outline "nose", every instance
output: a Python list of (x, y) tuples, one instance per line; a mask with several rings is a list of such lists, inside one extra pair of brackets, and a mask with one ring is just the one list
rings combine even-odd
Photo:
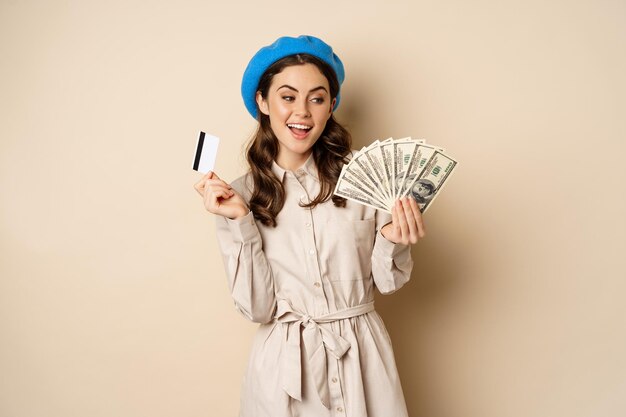
[(308, 117), (310, 116), (310, 112), (308, 106), (308, 101), (306, 100), (300, 100), (296, 109), (296, 115), (300, 117)]

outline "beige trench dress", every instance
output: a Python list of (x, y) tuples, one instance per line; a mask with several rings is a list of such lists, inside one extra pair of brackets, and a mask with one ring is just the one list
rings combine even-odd
[[(284, 170), (274, 162), (271, 170), (283, 182), (286, 192), (285, 206), (277, 216), (277, 228), (267, 227), (256, 221), (251, 213), (237, 221), (216, 215), (216, 231), (227, 274), (229, 287), (237, 310), (250, 320), (261, 323), (254, 339), (241, 394), (240, 417), (404, 417), (407, 411), (390, 339), (381, 318), (373, 308), (374, 287), (384, 294), (393, 293), (409, 280), (413, 264), (409, 246), (391, 243), (378, 230), (391, 219), (389, 214), (348, 200), (345, 208), (335, 207), (331, 200), (310, 209), (300, 207), (299, 203), (314, 198), (320, 190), (315, 163), (311, 156), (303, 166), (294, 172)], [(230, 184), (248, 203), (251, 193), (251, 177), (249, 173)]]

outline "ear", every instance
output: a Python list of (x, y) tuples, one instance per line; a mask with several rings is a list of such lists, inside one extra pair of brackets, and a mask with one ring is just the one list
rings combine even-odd
[(269, 116), (269, 107), (266, 100), (261, 95), (260, 91), (257, 91), (256, 96), (256, 101), (260, 111), (264, 114)]
[(328, 117), (329, 117), (329, 119), (332, 114), (333, 113), (336, 102), (336, 98), (333, 98), (333, 99), (330, 106)]

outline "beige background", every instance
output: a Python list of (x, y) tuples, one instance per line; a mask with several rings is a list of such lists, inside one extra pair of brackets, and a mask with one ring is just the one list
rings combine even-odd
[(375, 2), (317, 1), (302, 2), (40, 1), (0, 0), (0, 417), (109, 417), (236, 416), (240, 384), (255, 326), (236, 313), (228, 292), (211, 219), (192, 187), (200, 175), (190, 169), (198, 129), (222, 137), (217, 172), (230, 181), (245, 171), (241, 148), (255, 127), (238, 94), (241, 74), (252, 53), (281, 35), (314, 34), (327, 40), (342, 58), (348, 73), (337, 118), (352, 130), (357, 149), (377, 138), (414, 136), (445, 147), (462, 162), (454, 178), (426, 216), (428, 236), (413, 249), (416, 265), (411, 282), (395, 295), (377, 298), (378, 310), (389, 327), (411, 417), (589, 417), (626, 415), (626, 295), (624, 157), (626, 149), (626, 4), (623, 0)]

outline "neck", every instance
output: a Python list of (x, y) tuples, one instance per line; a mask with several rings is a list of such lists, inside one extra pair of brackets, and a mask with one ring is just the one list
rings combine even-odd
[(287, 155), (283, 153), (279, 153), (276, 159), (276, 163), (282, 168), (286, 170), (294, 171), (303, 166), (313, 151), (309, 150), (306, 154), (291, 154)]

